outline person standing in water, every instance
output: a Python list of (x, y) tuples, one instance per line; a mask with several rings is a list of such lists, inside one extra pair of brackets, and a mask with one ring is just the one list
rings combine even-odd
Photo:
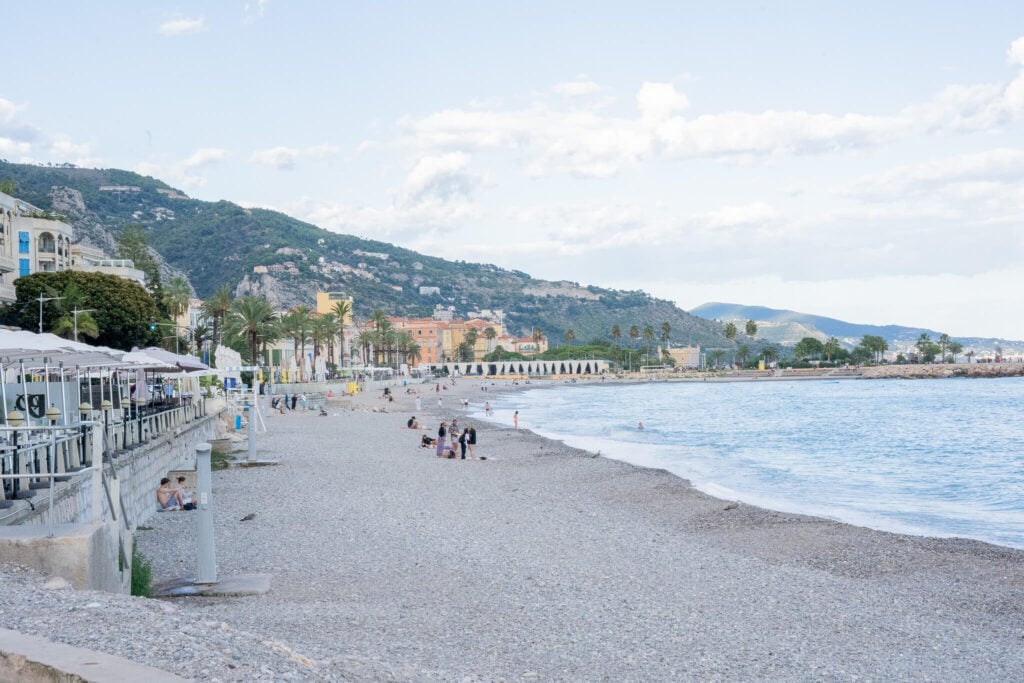
[(518, 409), (514, 414), (513, 416), (514, 428), (518, 430)]

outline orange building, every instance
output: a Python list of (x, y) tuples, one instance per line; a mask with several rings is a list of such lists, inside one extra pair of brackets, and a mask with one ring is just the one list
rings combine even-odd
[(441, 362), (441, 336), (439, 327), (442, 323), (432, 318), (407, 318), (389, 317), (388, 319), (396, 331), (409, 333), (413, 338), (420, 349), (420, 360), (412, 365), (415, 367), (424, 364), (434, 365)]

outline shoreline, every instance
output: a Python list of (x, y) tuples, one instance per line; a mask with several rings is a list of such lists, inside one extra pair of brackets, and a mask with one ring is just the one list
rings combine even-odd
[[(969, 540), (905, 536), (744, 505), (733, 507), (698, 491), (677, 475), (596, 456), (524, 430), (476, 422), (483, 461), (439, 459), (417, 444), (423, 431), (405, 428), (415, 398), (398, 388), (393, 404), (368, 393), (331, 401), (325, 418), (310, 412), (268, 416), (269, 434), (259, 436), (259, 455), (280, 458), (280, 466), (214, 472), (215, 530), (219, 574), (271, 573), (271, 592), (259, 598), (152, 600), (30, 588), (23, 577), (7, 578), (30, 594), (31, 611), (5, 606), (15, 629), (124, 656), (201, 680), (718, 680), (847, 680), (851, 679), (1012, 680), (1024, 667), (1024, 552)], [(155, 515), (136, 536), (158, 579), (187, 575), (194, 569), (195, 529), (188, 512)], [(443, 416), (463, 418), (462, 396), (479, 405), (490, 395), (537, 387), (531, 383), (480, 391), (479, 383), (464, 379), (442, 394), (443, 410), (438, 413), (435, 392), (422, 391), (421, 423), (431, 432)], [(157, 645), (133, 649), (141, 631)]]

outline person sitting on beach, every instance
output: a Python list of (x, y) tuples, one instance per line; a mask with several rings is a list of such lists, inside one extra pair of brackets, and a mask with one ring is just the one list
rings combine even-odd
[(421, 447), (425, 448), (432, 447), (435, 445), (436, 440), (430, 437), (426, 434), (423, 434), (421, 438)]
[(196, 501), (191, 492), (186, 488), (185, 484), (186, 478), (183, 476), (177, 476), (177, 491), (180, 493), (182, 502), (182, 508), (186, 510), (192, 510), (196, 509)]
[(419, 427), (418, 423), (415, 416), (412, 416), (407, 423), (407, 427), (410, 429), (418, 429)]
[(165, 510), (169, 511), (183, 509), (184, 503), (180, 490), (171, 488), (169, 478), (165, 477), (160, 480), (160, 485), (156, 491), (156, 498), (161, 510)]

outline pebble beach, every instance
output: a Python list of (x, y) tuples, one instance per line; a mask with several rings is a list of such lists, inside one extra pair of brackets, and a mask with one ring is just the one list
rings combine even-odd
[[(1024, 678), (1024, 552), (967, 540), (902, 536), (707, 497), (668, 472), (635, 467), (539, 437), (529, 431), (529, 416), (523, 416), (519, 428), (476, 422), (480, 460), (439, 459), (405, 423), (412, 414), (432, 437), (442, 417), (468, 424), (461, 398), (480, 405), (489, 395), (468, 379), (443, 392), (444, 408), (439, 411), (433, 385), (421, 385), (422, 411), (414, 411), (414, 396), (398, 389), (392, 402), (374, 391), (328, 403), (326, 417), (309, 410), (267, 417), (268, 433), (258, 436), (258, 457), (279, 460), (277, 466), (216, 471), (213, 485), (218, 574), (271, 574), (270, 592), (255, 597), (148, 599), (77, 590), (9, 564), (0, 573), (0, 626), (113, 654), (200, 681), (883, 681), (1004, 681)], [(137, 534), (139, 550), (152, 562), (154, 580), (195, 576), (195, 512), (155, 514)], [(498, 382), (492, 392), (522, 389)]]

